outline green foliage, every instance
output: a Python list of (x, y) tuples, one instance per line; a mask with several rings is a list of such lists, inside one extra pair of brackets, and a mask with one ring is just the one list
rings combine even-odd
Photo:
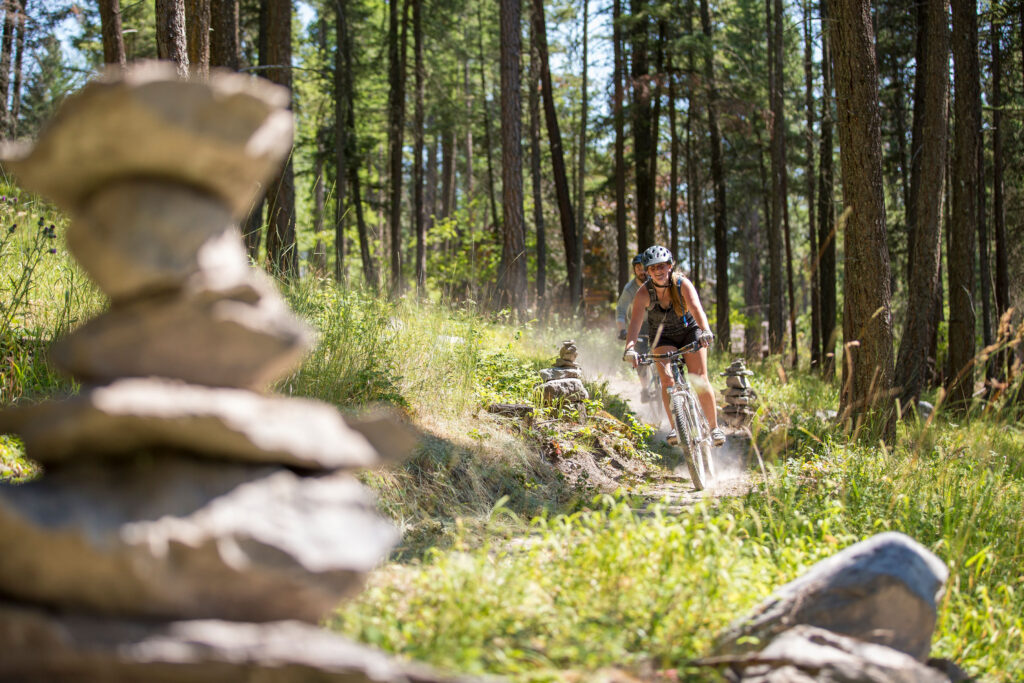
[(82, 282), (82, 275), (70, 260), (60, 239), (66, 220), (50, 207), (6, 184), (0, 184), (0, 251), (0, 405), (7, 405), (19, 399), (46, 395), (72, 388), (46, 360), (46, 346), (97, 305), (98, 301), (94, 288)]
[(537, 371), (538, 363), (525, 360), (516, 356), (507, 349), (492, 353), (485, 353), (481, 355), (476, 366), (474, 376), (474, 386), (477, 394), (483, 404), (500, 403), (534, 403), (537, 393), (536, 389), (540, 381)]
[[(641, 673), (670, 668), (683, 678), (708, 676), (689, 663), (706, 652), (714, 635), (781, 584), (802, 574), (814, 563), (859, 540), (885, 530), (903, 531), (934, 551), (950, 567), (950, 579), (942, 602), (933, 652), (992, 680), (1019, 680), (1024, 673), (1017, 654), (1024, 646), (1024, 579), (1017, 560), (1024, 555), (1024, 530), (1019, 519), (1024, 503), (1024, 431), (1017, 425), (980, 418), (965, 426), (940, 421), (902, 424), (893, 450), (848, 443), (832, 427), (828, 416), (796, 411), (802, 400), (808, 408), (834, 399), (834, 389), (812, 377), (790, 375), (785, 383), (759, 373), (754, 380), (764, 402), (757, 441), (768, 443), (779, 434), (785, 442), (767, 483), (743, 497), (717, 500), (672, 515), (658, 508), (637, 515), (635, 500), (602, 498), (585, 510), (571, 514), (538, 516), (524, 531), (527, 537), (510, 543), (506, 515), (499, 505), (491, 520), (504, 520), (501, 533), (483, 542), (463, 529), (453, 548), (431, 552), (422, 563), (386, 566), (372, 578), (368, 592), (338, 611), (330, 626), (379, 647), (464, 672), (497, 674), (527, 680), (573, 677), (610, 666)], [(770, 417), (781, 420), (782, 429), (771, 431)]]

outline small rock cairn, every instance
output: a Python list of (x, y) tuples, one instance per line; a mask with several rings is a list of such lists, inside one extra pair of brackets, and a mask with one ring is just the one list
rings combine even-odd
[(567, 340), (562, 343), (558, 359), (553, 367), (539, 370), (542, 381), (541, 388), (544, 405), (552, 405), (560, 402), (577, 403), (589, 399), (589, 394), (583, 384), (581, 366), (576, 362), (578, 351), (574, 340)]
[(755, 413), (754, 406), (757, 400), (757, 396), (746, 378), (754, 373), (747, 369), (743, 360), (736, 360), (724, 371), (718, 374), (725, 377), (727, 389), (724, 395), (726, 404), (723, 410), (724, 420), (730, 427), (737, 428), (747, 426)]
[(31, 151), (4, 150), (5, 163), (26, 188), (49, 196), (72, 215), (67, 244), (76, 258), (112, 301), (109, 311), (86, 323), (51, 349), (54, 362), (84, 383), (74, 398), (0, 411), (0, 432), (20, 433), (28, 455), (46, 467), (42, 478), (22, 486), (0, 486), (0, 680), (379, 681), (430, 680), (433, 676), (315, 627), (340, 601), (360, 589), (363, 576), (383, 559), (398, 537), (392, 526), (377, 515), (370, 493), (347, 472), (381, 463), (381, 453), (409, 449), (412, 434), (386, 418), (348, 425), (330, 404), (260, 393), (267, 385), (293, 369), (311, 342), (311, 332), (289, 312), (270, 281), (249, 265), (236, 224), (290, 150), (293, 129), (286, 91), (261, 80), (234, 74), (213, 74), (207, 83), (178, 80), (168, 65), (150, 64), (94, 81), (67, 101)]

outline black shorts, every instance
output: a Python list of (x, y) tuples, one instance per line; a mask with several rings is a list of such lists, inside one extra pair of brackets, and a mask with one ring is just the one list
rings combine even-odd
[(658, 346), (671, 346), (678, 349), (693, 343), (697, 338), (697, 334), (700, 329), (698, 325), (694, 324), (684, 328), (681, 332), (671, 335), (663, 334), (658, 341)]

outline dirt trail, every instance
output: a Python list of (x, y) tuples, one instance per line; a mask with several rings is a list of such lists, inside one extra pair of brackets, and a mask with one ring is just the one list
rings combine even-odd
[[(727, 443), (714, 451), (716, 467), (716, 477), (705, 490), (699, 492), (694, 490), (686, 467), (678, 450), (664, 442), (669, 430), (667, 416), (662, 416), (660, 423), (655, 426), (657, 431), (650, 441), (651, 449), (662, 454), (662, 468), (653, 470), (654, 474), (643, 481), (630, 487), (630, 492), (644, 501), (637, 511), (660, 502), (668, 513), (678, 512), (704, 498), (713, 497), (739, 496), (749, 491), (756, 473), (750, 469), (752, 456), (748, 436), (735, 430), (723, 429), (727, 435)], [(633, 412), (640, 416), (644, 415), (643, 406), (640, 400), (640, 385), (637, 379), (613, 368), (609, 373), (600, 375), (600, 380), (607, 380), (609, 389), (626, 400)]]

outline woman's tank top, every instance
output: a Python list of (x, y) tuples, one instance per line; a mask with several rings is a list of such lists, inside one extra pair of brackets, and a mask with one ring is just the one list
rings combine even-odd
[(647, 321), (652, 334), (656, 334), (659, 326), (663, 326), (661, 334), (670, 337), (676, 337), (684, 332), (688, 328), (696, 324), (694, 318), (686, 308), (685, 301), (682, 297), (681, 288), (681, 281), (677, 276), (673, 276), (673, 284), (677, 289), (684, 306), (684, 316), (679, 316), (671, 304), (667, 310), (662, 308), (657, 298), (657, 293), (652, 281), (649, 278), (645, 284), (650, 296), (650, 303), (647, 309)]

